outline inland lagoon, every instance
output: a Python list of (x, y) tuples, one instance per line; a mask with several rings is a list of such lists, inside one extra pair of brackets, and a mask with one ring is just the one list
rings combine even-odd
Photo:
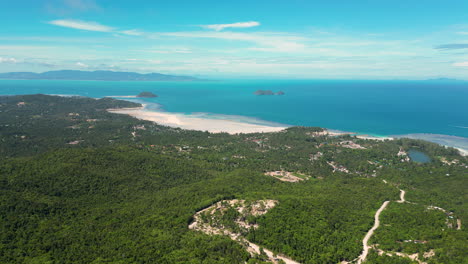
[(421, 151), (416, 149), (410, 149), (408, 152), (408, 154), (411, 160), (418, 163), (427, 163), (431, 162), (431, 158), (428, 155)]

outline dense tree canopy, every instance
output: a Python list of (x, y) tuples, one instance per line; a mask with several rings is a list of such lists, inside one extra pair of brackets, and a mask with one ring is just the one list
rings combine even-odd
[[(374, 222), (374, 214), (384, 201), (392, 201), (381, 215), (381, 225), (369, 242), (374, 246), (368, 258), (367, 263), (414, 263), (408, 258), (378, 254), (378, 250), (411, 254), (418, 253), (421, 260), (431, 249), (436, 254), (423, 260), (429, 263), (465, 263), (468, 258), (468, 233), (464, 227), (458, 230), (458, 220), (464, 224), (468, 221), (466, 182), (468, 160), (453, 149), (422, 141), (406, 139), (381, 141), (364, 140), (349, 136), (330, 137), (323, 134), (320, 128), (293, 127), (283, 132), (231, 135), (176, 129), (107, 112), (107, 108), (134, 107), (138, 104), (110, 99), (98, 99), (36, 95), (0, 97), (0, 263), (261, 263), (264, 259), (249, 254), (242, 245), (226, 236), (219, 235), (211, 236), (188, 228), (196, 212), (217, 202), (234, 198), (247, 200), (274, 199), (279, 203), (265, 215), (249, 218), (259, 227), (245, 232), (245, 238), (276, 253), (284, 254), (301, 263), (336, 263), (355, 260), (362, 251), (362, 239)], [(432, 162), (423, 164), (402, 160), (397, 152), (417, 147), (431, 157)], [(287, 183), (264, 174), (270, 171), (286, 171), (308, 176), (303, 181)], [(232, 222), (236, 215), (233, 211), (224, 218), (225, 225), (235, 227)], [(406, 203), (397, 203), (401, 189), (406, 190)], [(349, 148), (349, 140), (362, 148)]]

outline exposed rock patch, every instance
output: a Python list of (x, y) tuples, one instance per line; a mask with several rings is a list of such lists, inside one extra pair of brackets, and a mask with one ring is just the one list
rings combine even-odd
[[(241, 233), (252, 228), (258, 228), (258, 225), (250, 223), (247, 219), (249, 217), (254, 217), (266, 214), (271, 209), (277, 205), (279, 201), (273, 200), (260, 200), (252, 202), (248, 202), (244, 200), (224, 200), (198, 212), (193, 217), (193, 222), (189, 225), (189, 229), (200, 231), (209, 235), (224, 235), (228, 236), (233, 240), (244, 246), (249, 253), (254, 257), (263, 254), (265, 254), (269, 262), (274, 263), (280, 263), (280, 261), (289, 264), (299, 264), (299, 263), (285, 256), (277, 255), (271, 251), (264, 248), (261, 251), (261, 247), (249, 241), (243, 237)], [(238, 213), (233, 222), (234, 226), (231, 225), (227, 226), (221, 219), (227, 214), (232, 214), (232, 210), (234, 210)]]
[(282, 181), (289, 182), (297, 182), (305, 180), (310, 178), (310, 176), (304, 175), (302, 174), (285, 171), (273, 171), (269, 172), (266, 172), (265, 175), (274, 177), (275, 178)]

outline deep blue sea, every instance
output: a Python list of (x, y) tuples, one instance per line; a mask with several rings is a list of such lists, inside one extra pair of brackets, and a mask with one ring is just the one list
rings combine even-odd
[[(423, 133), (449, 135), (468, 138), (468, 82), (432, 81), (366, 81), (324, 80), (231, 80), (204, 82), (119, 82), (85, 81), (29, 80), (0, 80), (0, 95), (34, 94), (39, 93), (45, 94), (78, 95), (98, 98), (115, 95), (135, 95), (143, 91), (150, 91), (160, 96), (158, 98), (144, 99), (147, 103), (158, 103), (164, 111), (190, 114), (195, 113), (208, 113), (211, 118), (218, 118), (222, 115), (235, 115), (235, 118), (249, 117), (272, 122), (290, 125), (317, 126), (344, 131), (349, 131), (381, 136)], [(285, 92), (284, 96), (255, 96), (254, 92), (260, 89)]]

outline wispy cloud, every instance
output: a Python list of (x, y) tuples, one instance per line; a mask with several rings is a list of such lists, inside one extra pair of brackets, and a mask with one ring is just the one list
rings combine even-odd
[[(90, 21), (72, 20), (54, 20), (49, 22), (49, 24), (64, 27), (83, 30), (112, 33), (116, 35), (122, 34), (132, 36), (138, 36), (151, 38), (165, 36), (191, 38), (206, 38), (228, 40), (234, 40), (254, 43), (258, 45), (248, 49), (252, 50), (266, 52), (296, 52), (304, 49), (306, 46), (303, 42), (305, 38), (292, 35), (285, 33), (244, 33), (227, 31), (221, 32), (220, 31), (227, 28), (244, 28), (257, 26), (261, 24), (255, 21), (249, 22), (243, 22), (228, 24), (205, 25), (203, 27), (216, 30), (215, 32), (197, 31), (158, 33), (149, 33), (140, 31), (136, 29), (128, 30), (121, 30), (95, 22)], [(190, 51), (184, 50), (177, 50), (173, 49), (170, 51), (161, 50), (161, 51), (156, 50), (150, 51), (154, 53), (190, 53)]]
[(251, 21), (247, 22), (241, 22), (226, 24), (217, 24), (205, 25), (201, 25), (202, 28), (211, 29), (218, 31), (221, 31), (227, 28), (246, 28), (255, 27), (260, 25), (260, 23), (255, 21)]
[(454, 63), (453, 66), (458, 67), (468, 67), (468, 62), (457, 62), (459, 63)]
[(439, 45), (433, 48), (440, 50), (449, 50), (460, 49), (464, 49), (468, 48), (468, 44), (462, 43), (457, 43), (453, 44), (449, 44)]
[(135, 51), (147, 53), (166, 54), (189, 54), (194, 52), (191, 48), (184, 46), (179, 46), (175, 45), (171, 46), (161, 45), (156, 45), (148, 48), (136, 50)]
[(144, 33), (138, 30), (134, 29), (130, 30), (125, 30), (117, 32), (119, 33), (132, 36), (140, 36), (144, 35)]
[(160, 35), (165, 36), (192, 38), (206, 38), (228, 40), (235, 40), (254, 43), (259, 46), (250, 48), (260, 51), (295, 52), (304, 49), (306, 45), (303, 42), (307, 40), (306, 38), (285, 33), (249, 33), (227, 32), (214, 32), (194, 31), (189, 32), (178, 32), (160, 33)]
[(144, 50), (145, 52), (161, 54), (189, 54), (193, 52), (189, 49), (185, 48), (176, 48), (174, 49), (152, 49)]
[[(468, 40), (454, 32), (468, 31), (463, 28), (452, 29), (445, 33), (448, 37), (431, 36), (414, 39), (400, 39), (402, 36), (377, 36), (368, 34), (335, 30), (332, 32), (312, 30), (290, 32), (249, 30), (241, 31), (235, 29), (259, 26), (254, 22), (249, 22), (198, 26), (194, 29), (192, 24), (188, 26), (187, 30), (177, 31), (152, 32), (147, 28), (136, 29), (115, 24), (98, 23), (106, 21), (93, 20), (94, 22), (61, 18), (48, 23), (73, 30), (83, 30), (102, 33), (85, 36), (78, 34), (72, 38), (62, 37), (30, 37), (26, 39), (17, 39), (13, 37), (0, 37), (0, 41), (5, 40), (4, 45), (0, 45), (0, 71), (4, 70), (50, 67), (91, 70), (98, 69), (169, 72), (184, 74), (192, 73), (234, 75), (253, 75), (262, 74), (274, 76), (284, 74), (294, 76), (309, 76), (313, 74), (322, 76), (335, 75), (359, 76), (368, 75), (385, 76), (412, 75), (425, 76), (437, 71), (443, 74), (450, 72), (463, 76), (468, 68), (467, 56), (456, 53), (468, 52)], [(32, 61), (31, 56), (38, 54), (42, 57)], [(24, 46), (35, 41), (37, 46)], [(43, 62), (58, 66), (38, 65)], [(77, 41), (89, 43), (81, 46)], [(19, 45), (12, 45), (16, 41)]]
[(88, 68), (89, 66), (88, 65), (81, 62), (77, 62), (75, 65), (82, 68)]
[(89, 21), (73, 20), (67, 19), (57, 20), (49, 21), (48, 23), (53, 25), (70, 28), (75, 29), (91, 31), (104, 32), (127, 35), (130, 36), (141, 36), (146, 33), (140, 31), (136, 29), (126, 30), (117, 30), (116, 28), (100, 24), (100, 23)]
[(54, 20), (47, 23), (58, 26), (76, 29), (91, 31), (106, 32), (113, 32), (114, 28), (100, 24), (96, 22), (83, 21), (79, 20)]
[(0, 57), (0, 63), (16, 63), (19, 61), (15, 58), (9, 57)]
[(55, 67), (56, 65), (41, 59), (31, 58), (24, 58), (4, 57), (0, 57), (0, 64), (5, 64), (9, 65), (6, 67), (11, 67), (10, 65), (15, 64), (13, 65), (20, 66), (34, 67), (37, 66), (51, 68)]
[(306, 45), (301, 43), (294, 42), (280, 41), (275, 41), (277, 42), (273, 42), (265, 43), (269, 46), (263, 47), (253, 47), (248, 49), (250, 50), (266, 52), (294, 52), (303, 51), (306, 47)]

